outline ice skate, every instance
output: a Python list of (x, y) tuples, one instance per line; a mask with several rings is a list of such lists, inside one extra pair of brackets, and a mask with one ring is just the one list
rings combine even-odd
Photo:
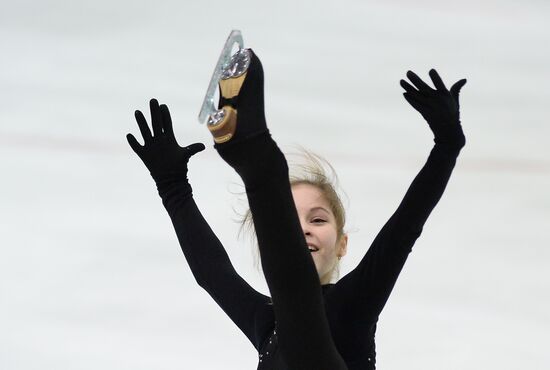
[[(243, 48), (242, 37), (239, 31), (233, 31), (229, 37), (222, 51), (207, 91), (199, 117), (201, 123), (206, 122), (208, 128), (212, 134), (217, 144), (225, 143), (238, 136), (242, 139), (267, 130), (265, 122), (263, 98), (263, 70), (260, 62), (251, 49)], [(214, 105), (215, 88), (219, 88), (220, 97), (217, 110)], [(239, 48), (233, 55), (229, 57), (235, 44), (238, 44)], [(239, 128), (237, 136), (237, 126)]]

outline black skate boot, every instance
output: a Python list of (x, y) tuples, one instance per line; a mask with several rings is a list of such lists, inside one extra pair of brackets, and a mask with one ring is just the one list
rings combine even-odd
[(232, 57), (230, 62), (223, 72), (219, 84), (220, 99), (218, 106), (219, 110), (208, 118), (207, 126), (213, 136), (216, 143), (221, 144), (231, 141), (236, 142), (267, 132), (264, 110), (263, 83), (263, 69), (260, 61), (251, 49), (239, 49)]

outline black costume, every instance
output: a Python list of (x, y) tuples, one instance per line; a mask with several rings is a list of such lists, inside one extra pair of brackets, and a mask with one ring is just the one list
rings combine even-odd
[[(263, 269), (272, 298), (262, 295), (249, 286), (235, 271), (223, 247), (196, 207), (187, 178), (187, 162), (190, 156), (204, 148), (200, 143), (181, 149), (175, 141), (167, 107), (151, 101), (152, 125), (155, 134), (153, 138), (140, 111), (135, 114), (146, 143), (142, 148), (130, 134), (129, 143), (150, 170), (164, 204), (171, 218), (184, 254), (199, 285), (205, 289), (248, 338), (259, 352), (259, 370), (314, 370), (375, 369), (375, 348), (374, 337), (377, 321), (408, 255), (428, 216), (441, 197), (455, 164), (457, 156), (465, 141), (458, 119), (458, 92), (465, 80), (454, 85), (450, 92), (445, 89), (444, 99), (452, 98), (455, 105), (446, 116), (440, 114), (441, 94), (432, 97), (422, 84), (426, 85), (415, 75), (408, 75), (419, 91), (402, 81), (406, 98), (427, 120), (435, 134), (435, 144), (426, 163), (411, 185), (399, 207), (384, 226), (358, 266), (335, 284), (328, 284), (321, 287), (299, 223), (290, 188), (287, 165), (283, 155), (268, 133), (263, 116), (263, 95), (260, 104), (246, 104), (245, 98), (240, 102), (246, 107), (259, 107), (259, 111), (249, 113), (255, 120), (264, 122), (256, 126), (260, 129), (239, 132), (239, 125), (234, 141), (216, 146), (223, 159), (236, 170), (244, 182), (258, 239)], [(442, 81), (431, 73), (432, 78), (439, 92)], [(239, 114), (247, 118), (244, 108)]]
[[(374, 338), (378, 317), (386, 302), (403, 265), (429, 214), (441, 196), (454, 166), (459, 149), (441, 144), (436, 144), (424, 166), (413, 182), (399, 207), (382, 229), (358, 266), (336, 283), (322, 286), (326, 313), (335, 345), (350, 370), (375, 368), (375, 345)], [(185, 179), (176, 179), (157, 187), (173, 223), (184, 254), (199, 285), (205, 289), (225, 312), (250, 340), (260, 354), (260, 369), (285, 369), (279, 363), (275, 320), (270, 298), (255, 291), (235, 271), (223, 247), (202, 216), (193, 199)], [(266, 200), (269, 204), (279, 200), (271, 198)], [(289, 258), (279, 255), (287, 263)], [(283, 282), (292, 286), (295, 282)], [(261, 176), (268, 176), (269, 170)], [(280, 229), (274, 225), (274, 230)]]

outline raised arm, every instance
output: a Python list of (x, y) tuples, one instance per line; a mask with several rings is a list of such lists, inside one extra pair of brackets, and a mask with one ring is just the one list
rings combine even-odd
[(397, 227), (420, 233), (429, 215), (441, 197), (452, 172), (461, 148), (465, 145), (465, 139), (460, 122), (459, 113), (459, 93), (466, 80), (462, 79), (454, 84), (449, 92), (436, 71), (432, 69), (429, 73), (436, 89), (433, 89), (419, 78), (414, 72), (408, 71), (407, 76), (414, 86), (403, 80), (400, 81), (401, 85), (406, 91), (403, 95), (408, 102), (423, 116), (433, 133), (435, 144), (426, 163), (411, 185), (398, 209), (392, 217)]
[(429, 72), (435, 87), (434, 90), (410, 70), (406, 75), (414, 86), (401, 79), (401, 86), (406, 90), (404, 97), (426, 120), (434, 135), (435, 144), (425, 164), (413, 181), (398, 208), (383, 227), (357, 268), (339, 281), (337, 290), (342, 297), (356, 297), (353, 302), (347, 302), (355, 305), (354, 312), (371, 320), (376, 320), (388, 298), (407, 258), (428, 217), (442, 195), (455, 165), (457, 156), (466, 141), (459, 121), (459, 90), (466, 83), (465, 79), (458, 81), (448, 91), (435, 69)]
[(192, 190), (187, 178), (187, 165), (190, 157), (204, 149), (204, 144), (196, 143), (183, 148), (178, 145), (173, 132), (170, 114), (166, 105), (160, 105), (153, 99), (150, 103), (153, 133), (152, 134), (141, 111), (136, 111), (135, 116), (145, 144), (141, 146), (132, 134), (127, 135), (128, 142), (147, 167), (156, 183), (159, 194), (174, 226), (180, 245), (197, 283), (209, 293), (216, 302), (245, 334), (255, 346), (260, 346), (255, 337), (254, 316), (259, 306), (269, 303), (269, 298), (257, 292), (244, 281), (236, 272), (224, 248), (201, 214), (192, 196)]

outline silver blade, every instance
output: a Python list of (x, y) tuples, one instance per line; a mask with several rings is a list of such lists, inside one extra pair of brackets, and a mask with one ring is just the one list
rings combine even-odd
[(232, 54), (233, 47), (236, 43), (241, 50), (244, 46), (244, 44), (241, 32), (238, 30), (232, 30), (226, 41), (216, 65), (212, 76), (204, 99), (201, 108), (198, 118), (200, 123), (205, 123), (210, 116), (216, 114), (218, 111), (214, 101), (214, 97), (224, 70), (229, 64)]

